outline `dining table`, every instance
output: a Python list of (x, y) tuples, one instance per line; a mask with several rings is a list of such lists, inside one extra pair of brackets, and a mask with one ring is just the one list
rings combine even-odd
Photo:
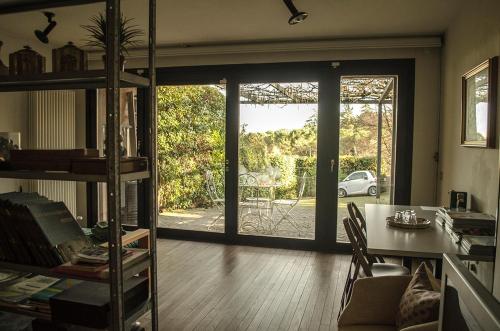
[[(377, 204), (365, 204), (365, 214), (367, 238), (367, 253), (386, 256), (395, 256), (403, 258), (403, 264), (411, 270), (411, 266), (413, 258), (428, 259), (435, 260), (435, 274), (439, 276), (441, 275), (443, 253), (459, 255), (467, 255), (466, 251), (458, 244), (452, 240), (450, 236), (442, 226), (435, 221), (436, 215), (437, 207), (419, 206), (391, 205)], [(410, 229), (394, 227), (387, 224), (387, 217), (394, 216), (397, 211), (404, 211), (406, 210), (414, 210), (418, 218), (423, 218), (430, 221), (429, 227), (421, 229)]]

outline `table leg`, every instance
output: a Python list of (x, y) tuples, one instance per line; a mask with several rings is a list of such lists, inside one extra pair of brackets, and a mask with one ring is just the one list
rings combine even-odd
[(405, 257), (407, 256), (403, 257), (403, 266), (405, 266), (410, 272), (411, 274), (412, 268), (412, 258), (410, 257)]
[(436, 259), (435, 261), (434, 276), (439, 279), (441, 279), (442, 273), (442, 259)]

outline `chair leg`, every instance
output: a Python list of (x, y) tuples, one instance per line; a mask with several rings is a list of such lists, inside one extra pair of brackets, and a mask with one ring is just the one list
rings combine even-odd
[(278, 222), (274, 225), (273, 232), (277, 231), (279, 225), (284, 221), (288, 221), (297, 231), (300, 237), (302, 233), (299, 225), (296, 221), (292, 213), (291, 212), (294, 208), (294, 206), (286, 211), (284, 207), (278, 206), (276, 208), (280, 213), (282, 216)]
[(208, 230), (209, 230), (216, 225), (218, 221), (224, 218), (224, 213), (222, 212), (208, 225), (207, 226)]

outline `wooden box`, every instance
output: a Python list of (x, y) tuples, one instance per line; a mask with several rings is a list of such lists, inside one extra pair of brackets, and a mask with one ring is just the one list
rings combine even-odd
[(9, 69), (10, 75), (21, 75), (40, 74), (45, 72), (46, 61), (44, 57), (35, 51), (30, 48), (29, 46), (25, 46), (24, 48), (9, 55)]
[[(106, 158), (102, 157), (103, 158), (89, 158), (73, 159), (72, 163), (72, 167), (71, 171), (76, 174), (94, 174), (103, 175), (107, 173), (107, 169)], [(145, 157), (130, 157), (128, 158), (122, 158), (120, 164), (120, 169), (121, 173), (129, 173), (133, 172), (146, 171), (148, 168), (148, 159)]]
[(85, 52), (77, 47), (70, 41), (68, 44), (60, 48), (54, 49), (52, 51), (52, 72), (70, 72), (87, 71), (87, 57)]
[(98, 150), (94, 149), (70, 149), (68, 150), (11, 150), (11, 165), (12, 169), (17, 170), (46, 171), (71, 171), (72, 160), (75, 159), (97, 157), (99, 154)]

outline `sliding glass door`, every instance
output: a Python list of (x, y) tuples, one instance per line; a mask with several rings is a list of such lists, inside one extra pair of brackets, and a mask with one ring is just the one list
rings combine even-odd
[(413, 116), (414, 60), (377, 60), (369, 61), (316, 62), (167, 68), (158, 70), (158, 117), (159, 235), (170, 237), (280, 247), (316, 249), (348, 249), (342, 218), (347, 216), (347, 203), (354, 202), (362, 209), (366, 203), (393, 203), (406, 204), (410, 203)]
[(188, 85), (162, 86), (158, 88), (158, 142), (159, 206), (158, 227), (191, 231), (216, 232), (223, 233), (225, 225), (225, 198), (224, 194), (225, 180), (225, 159), (226, 111), (225, 84), (216, 85)]
[(340, 80), (340, 122), (338, 155), (339, 165), (338, 177), (337, 242), (348, 242), (343, 226), (342, 219), (348, 216), (347, 204), (354, 203), (363, 213), (365, 204), (389, 204), (393, 202), (393, 187), (394, 125), (396, 112), (395, 105), (395, 88), (397, 84), (397, 77), (391, 76), (342, 76)]
[(273, 82), (239, 84), (239, 129), (238, 198), (238, 234), (314, 240), (315, 236), (316, 210), (317, 127), (318, 114), (318, 82)]

